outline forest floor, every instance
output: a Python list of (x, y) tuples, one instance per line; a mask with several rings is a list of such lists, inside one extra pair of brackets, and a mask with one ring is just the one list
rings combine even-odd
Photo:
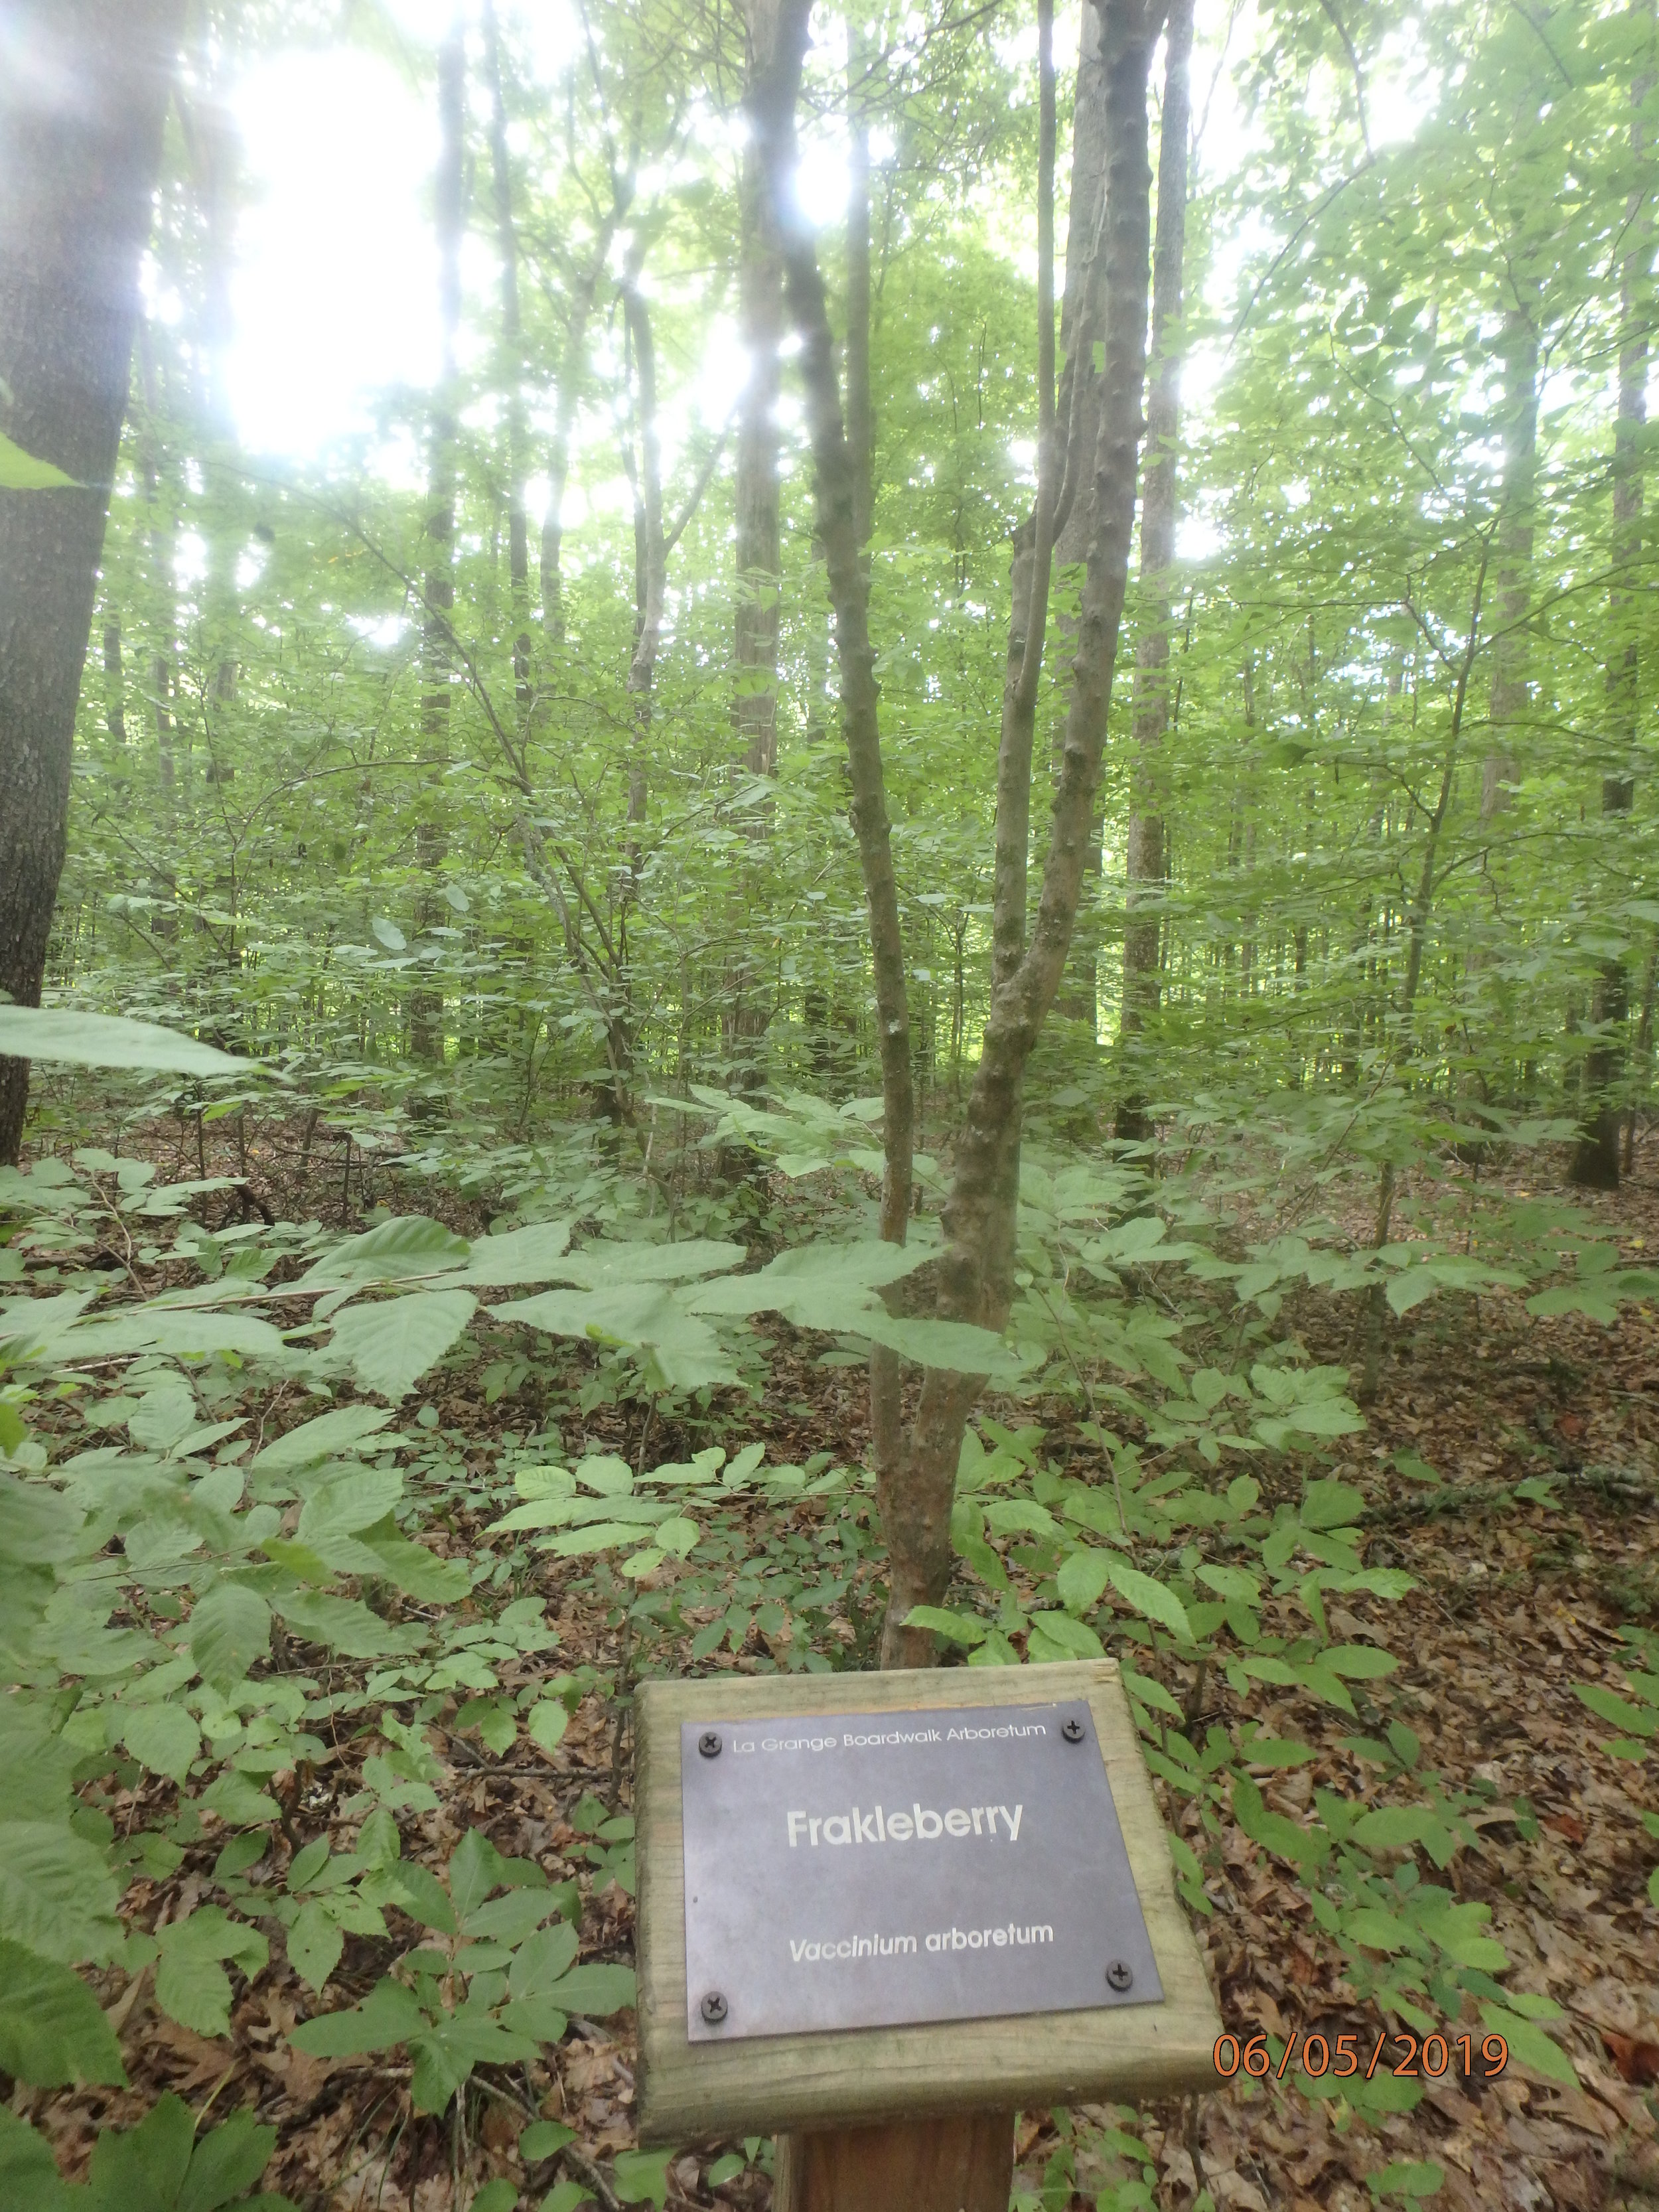
[[(1201, 2186), (1228, 2212), (1359, 2212), (1374, 2202), (1364, 2179), (1389, 2161), (1434, 2160), (1445, 2174), (1439, 2203), (1528, 2211), (1659, 2203), (1659, 1943), (1644, 1885), (1654, 1855), (1635, 1808), (1659, 1804), (1653, 1773), (1609, 1759), (1572, 1685), (1608, 1680), (1620, 1624), (1659, 1620), (1659, 1317), (1632, 1307), (1612, 1329), (1572, 1317), (1540, 1323), (1501, 1297), (1420, 1310), (1395, 1326), (1368, 1432), (1340, 1442), (1331, 1470), (1364, 1489), (1371, 1505), (1369, 1561), (1407, 1568), (1418, 1587), (1386, 1626), (1403, 1664), (1392, 1683), (1431, 1767), (1454, 1787), (1484, 1778), (1498, 1794), (1451, 1877), (1462, 1895), (1487, 1902), (1520, 1988), (1548, 1993), (1564, 2007), (1581, 2087), (1566, 2089), (1512, 2064), (1496, 2079), (1430, 2081), (1421, 2105), (1371, 2133), (1333, 2124), (1333, 2106), (1249, 2081), (1141, 2117), (1159, 2206), (1186, 2212)], [(239, 2000), (228, 2040), (197, 2036), (158, 2011), (145, 1978), (105, 1977), (100, 1990), (122, 2036), (131, 2091), (18, 2092), (15, 2103), (54, 2138), (65, 2172), (81, 2172), (97, 2124), (134, 2120), (165, 2087), (226, 2111), (251, 2102), (281, 2133), (266, 2181), (313, 2212), (462, 2212), (489, 2175), (512, 2178), (537, 2205), (558, 2170), (524, 2171), (514, 2147), (528, 2112), (569, 2122), (579, 2141), (562, 2167), (613, 2203), (606, 2173), (635, 2139), (632, 2015), (603, 2025), (580, 2021), (505, 2093), (477, 2103), (464, 2147), (450, 2123), (410, 2115), (407, 2063), (308, 2058), (287, 2045), (285, 2030), (319, 2006), (294, 1978), (278, 1948)], [(445, 1769), (438, 1810), (405, 1820), (405, 1849), (442, 1857), (468, 1826), (584, 1887), (582, 1956), (630, 1958), (633, 1900), (586, 1866), (574, 1814), (584, 1796), (625, 1810), (630, 1785), (616, 1705), (593, 1694), (550, 1755), (525, 1747), (498, 1762), (464, 1735), (432, 1732)], [(1284, 1869), (1229, 1831), (1212, 1916), (1198, 1925), (1225, 2027), (1249, 2033), (1359, 2032), (1368, 2047), (1383, 2022), (1353, 2001)], [(865, 1448), (862, 1377), (781, 1348), (766, 1405), (743, 1413), (743, 1439), (764, 1437), (775, 1461), (827, 1450), (854, 1464)], [(1276, 1713), (1253, 1706), (1267, 1733), (1299, 1734), (1320, 1755), (1267, 1790), (1268, 1802), (1294, 1814), (1318, 1782), (1352, 1790), (1359, 1771), (1339, 1742), (1349, 1723), (1304, 1701)], [(546, 1664), (615, 1672), (623, 1656), (603, 1607), (574, 1584), (583, 1563), (549, 1563), (543, 1588), (561, 1645)], [(711, 2189), (708, 2169), (732, 2145), (690, 2146), (668, 2170), (669, 2204), (765, 2209), (771, 2196), (763, 2154)], [(440, 1418), (486, 1462), (501, 1431), (526, 1429), (526, 1409), (465, 1376), (446, 1382)], [(1616, 1197), (1588, 1200), (1632, 1260), (1659, 1251), (1659, 1146)], [(146, 1925), (210, 1893), (210, 1848), (127, 1906)], [(1038, 2199), (1056, 2121), (1034, 2113), (1019, 2121), (1020, 2186)], [(395, 1949), (355, 1937), (335, 1978), (332, 2003), (362, 1994)], [(350, 1793), (360, 1741), (306, 1794), (306, 1825), (318, 1828)], [(1296, 1318), (1316, 1357), (1346, 1363), (1353, 1349), (1312, 1300)], [(255, 1183), (289, 1218), (304, 1218), (307, 1197), (255, 1149)], [(745, 1650), (700, 1662), (760, 1672), (776, 1658), (758, 1626)], [(1429, 1462), (1447, 1488), (1416, 1491), (1387, 1464), (1400, 1452)], [(1501, 1486), (1553, 1472), (1555, 1504), (1518, 1504)], [(602, 1407), (586, 1423), (591, 1449), (622, 1443), (622, 1413)], [(1079, 2196), (1042, 2198), (1052, 2212), (1093, 2203), (1097, 2180)], [(1529, 1842), (1516, 1826), (1513, 1800), (1525, 1799), (1540, 1825)], [(150, 1780), (143, 1811), (153, 1823), (169, 1786)], [(825, 1509), (809, 1504), (781, 1510), (807, 1530)], [(658, 1647), (652, 1670), (690, 1664), (689, 1654)]]

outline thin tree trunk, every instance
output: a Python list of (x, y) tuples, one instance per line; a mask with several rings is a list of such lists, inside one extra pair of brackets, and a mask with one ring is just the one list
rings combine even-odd
[[(1630, 149), (1636, 176), (1626, 207), (1629, 246), (1621, 267), (1619, 393), (1613, 468), (1614, 580), (1609, 596), (1610, 645), (1605, 677), (1610, 741), (1620, 757), (1616, 771), (1601, 779), (1601, 805), (1603, 817), (1628, 817), (1634, 805), (1633, 773), (1639, 711), (1637, 568), (1640, 560), (1644, 497), (1640, 454), (1645, 429), (1650, 296), (1647, 271), (1652, 249), (1652, 220), (1646, 210), (1643, 172), (1646, 153), (1642, 112), (1655, 82), (1650, 63), (1632, 81)], [(1591, 1021), (1595, 1035), (1583, 1070), (1586, 1113), (1568, 1174), (1577, 1187), (1618, 1188), (1621, 1113), (1613, 1096), (1624, 1067), (1623, 1029), (1628, 1015), (1628, 979), (1621, 959), (1602, 963), (1592, 993)], [(1655, 0), (1632, 0), (1632, 14), (1648, 21), (1650, 54)]]
[[(1104, 366), (1092, 468), (1095, 509), (1051, 836), (1035, 927), (1018, 969), (994, 994), (945, 1216), (939, 1306), (941, 1316), (1001, 1331), (1012, 1305), (1019, 1158), (1019, 1098), (1024, 1068), (1060, 985), (1078, 915), (1096, 805), (1133, 537), (1146, 366), (1151, 216), (1147, 84), (1152, 48), (1164, 21), (1158, 0), (1100, 0), (1108, 150), (1103, 228)], [(931, 1638), (902, 1625), (915, 1605), (939, 1602), (951, 1576), (950, 1514), (962, 1436), (982, 1378), (929, 1368), (894, 1499), (889, 1537), (892, 1566), (884, 1650), (895, 1663), (921, 1663), (931, 1656)]]
[[(1097, 441), (1089, 459), (1069, 453), (1067, 476), (1089, 469), (1096, 504), (1059, 785), (1035, 927), (1018, 964), (994, 992), (945, 1214), (939, 1308), (945, 1317), (1002, 1328), (1010, 1306), (1019, 1152), (1019, 1105), (1024, 1068), (1060, 983), (1076, 919), (1098, 781), (1132, 538), (1146, 357), (1151, 182), (1146, 107), (1147, 71), (1163, 11), (1133, 0), (1103, 0), (1101, 40), (1109, 149), (1104, 213), (1104, 364)], [(888, 1110), (883, 1231), (902, 1234), (902, 1207), (890, 1230), (889, 1214), (901, 1173), (908, 1198), (912, 1126), (903, 957), (885, 813), (866, 592), (857, 557), (850, 465), (815, 246), (787, 194), (794, 150), (794, 103), (810, 0), (787, 0), (781, 27), (778, 64), (753, 106), (784, 241), (788, 303), (800, 335), (818, 501), (836, 620), (842, 699), (874, 951)], [(963, 1431), (982, 1377), (926, 1369), (917, 1418), (901, 1455), (878, 1486), (890, 1572), (883, 1664), (926, 1663), (932, 1638), (904, 1625), (913, 1607), (942, 1597), (951, 1571), (950, 1514)], [(1010, 744), (1019, 742), (1018, 723), (1006, 725)]]
[(1190, 120), (1190, 68), (1194, 29), (1194, 0), (1172, 0), (1168, 22), (1165, 78), (1161, 120), (1152, 316), (1151, 377), (1147, 410), (1147, 454), (1140, 528), (1140, 588), (1145, 628), (1137, 645), (1133, 714), (1134, 753), (1127, 851), (1127, 912), (1124, 939), (1121, 1034), (1125, 1042), (1126, 1088), (1116, 1112), (1116, 1136), (1139, 1143), (1147, 1136), (1143, 1071), (1135, 1058), (1136, 1046), (1158, 1008), (1162, 896), (1167, 872), (1161, 752), (1170, 724), (1170, 611), (1168, 580), (1175, 558), (1181, 368), (1184, 352), (1182, 296)]
[[(459, 337), (461, 302), (459, 262), (463, 227), (465, 76), (465, 18), (458, 8), (437, 56), (440, 147), (434, 194), (441, 360), (431, 419), (426, 531), (429, 544), (424, 586), (422, 724), (428, 783), (416, 836), (416, 862), (427, 880), (416, 901), (416, 927), (422, 932), (438, 920), (441, 910), (440, 883), (448, 843), (442, 796), (442, 769), (448, 758), (454, 649), (453, 622)], [(410, 995), (410, 1049), (414, 1059), (428, 1064), (441, 1060), (444, 1048), (442, 993), (422, 986)]]
[(485, 67), (489, 92), (492, 191), (500, 268), (500, 376), (506, 392), (509, 574), (515, 692), (521, 714), (528, 714), (532, 703), (532, 653), (528, 581), (528, 525), (525, 502), (526, 430), (523, 389), (525, 370), (519, 274), (519, 253), (513, 206), (512, 179), (498, 23), (494, 0), (484, 0), (482, 15)]
[[(182, 11), (177, 0), (12, 0), (6, 16), (9, 63), (0, 76), (0, 429), (22, 449), (64, 471), (74, 485), (50, 490), (0, 490), (0, 990), (18, 1004), (38, 1006), (66, 838), (74, 726), (139, 310), (137, 266), (149, 234), (162, 130)], [(0, 1164), (17, 1160), (27, 1100), (28, 1062), (0, 1057)]]
[[(1449, 808), (1470, 681), (1478, 649), (1491, 542), (1484, 541), (1472, 600), (1468, 635), (1460, 665), (1437, 803), (1428, 820), (1418, 884), (1407, 921), (1407, 962), (1398, 1006), (1398, 1062), (1403, 1072), (1416, 1054), (1412, 1026), (1426, 947), (1428, 925), (1437, 885), (1436, 869), (1440, 839)], [(1386, 1299), (1383, 1285), (1374, 1283), (1368, 1297), (1364, 1367), (1359, 1393), (1361, 1403), (1373, 1401), (1378, 1389)], [(1380, 1252), (1389, 1243), (1396, 1192), (1396, 1164), (1389, 1158), (1381, 1167), (1372, 1249)]]
[(1483, 766), (1480, 814), (1487, 821), (1506, 808), (1518, 767), (1513, 731), (1524, 722), (1532, 703), (1526, 622), (1530, 605), (1536, 472), (1539, 289), (1535, 283), (1516, 280), (1523, 295), (1505, 310), (1500, 346), (1504, 377), (1500, 428), (1504, 451), (1504, 489), (1497, 548), (1497, 622), (1493, 644), (1493, 676), (1490, 709), (1492, 741)]
[[(867, 902), (883, 1087), (884, 1168), (879, 1232), (888, 1242), (904, 1243), (911, 1193), (915, 1115), (904, 949), (892, 860), (880, 746), (877, 683), (868, 626), (868, 572), (860, 553), (860, 470), (845, 423), (825, 294), (814, 236), (794, 201), (795, 106), (812, 0), (781, 0), (771, 66), (757, 71), (745, 101), (782, 254), (787, 309), (802, 343), (801, 368), (814, 460), (817, 521), (835, 619), (842, 720), (852, 786), (852, 815)], [(893, 1446), (896, 1390), (888, 1391), (880, 1370), (872, 1374), (872, 1426), (878, 1471)]]
[[(783, 311), (781, 262), (768, 205), (759, 149), (751, 137), (744, 150), (739, 195), (739, 319), (748, 370), (739, 404), (735, 483), (737, 589), (733, 650), (738, 686), (734, 714), (743, 766), (750, 775), (771, 775), (775, 763), (781, 559), (777, 410)], [(748, 0), (745, 15), (750, 79), (770, 64), (777, 29), (777, 0)]]
[(564, 504), (568, 488), (575, 417), (586, 381), (586, 332), (599, 286), (607, 267), (611, 244), (633, 199), (632, 176), (619, 179), (613, 189), (613, 206), (604, 218), (572, 295), (557, 387), (556, 425), (549, 452), (549, 494), (539, 536), (539, 582), (544, 632), (550, 643), (558, 647), (565, 641), (568, 622), (562, 566)]

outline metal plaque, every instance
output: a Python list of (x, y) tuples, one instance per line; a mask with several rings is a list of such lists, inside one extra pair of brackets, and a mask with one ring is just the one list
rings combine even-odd
[(688, 2033), (697, 2041), (1159, 2002), (1164, 1996), (1088, 1704), (1067, 1702), (681, 1724)]

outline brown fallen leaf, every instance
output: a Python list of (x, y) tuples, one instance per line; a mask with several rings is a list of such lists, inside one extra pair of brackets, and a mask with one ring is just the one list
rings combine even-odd
[(1646, 2087), (1659, 2083), (1659, 2044), (1637, 2039), (1605, 2028), (1601, 2031), (1602, 2042), (1623, 2080), (1633, 2086)]

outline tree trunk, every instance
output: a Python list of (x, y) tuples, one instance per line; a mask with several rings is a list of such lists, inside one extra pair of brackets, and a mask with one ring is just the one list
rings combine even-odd
[[(771, 66), (757, 70), (745, 102), (782, 255), (787, 307), (802, 343), (801, 368), (814, 461), (817, 533), (823, 547), (840, 672), (840, 707), (852, 788), (852, 816), (867, 902), (883, 1085), (884, 1167), (879, 1232), (888, 1242), (904, 1243), (911, 1192), (915, 1115), (904, 949), (891, 852), (879, 735), (878, 693), (868, 627), (869, 573), (860, 554), (860, 473), (845, 426), (825, 293), (814, 237), (794, 198), (795, 105), (812, 0), (781, 0)], [(896, 1370), (872, 1364), (872, 1425), (878, 1472), (895, 1456), (898, 1413)]]
[[(1139, 0), (1100, 0), (1108, 154), (1103, 228), (1104, 362), (1094, 452), (1068, 451), (1065, 482), (1092, 477), (1095, 510), (1052, 830), (1034, 930), (1016, 966), (995, 987), (945, 1218), (939, 1309), (943, 1317), (1002, 1328), (1012, 1301), (1021, 1094), (1024, 1068), (1060, 983), (1077, 915), (1098, 781), (1132, 539), (1146, 358), (1151, 174), (1148, 157), (1147, 72), (1163, 11)], [(913, 1119), (902, 940), (885, 813), (874, 675), (867, 629), (867, 590), (857, 557), (851, 469), (815, 246), (787, 192), (794, 156), (793, 112), (811, 0), (785, 0), (777, 59), (752, 106), (783, 239), (788, 304), (800, 337), (818, 504), (833, 601), (860, 848), (870, 908), (887, 1113), (883, 1232), (901, 1238), (909, 1178)], [(904, 1625), (913, 1607), (940, 1599), (951, 1576), (950, 1515), (963, 1431), (982, 1377), (926, 1369), (915, 1427), (884, 1471), (878, 1443), (878, 1497), (890, 1568), (883, 1664), (927, 1663), (933, 1639)], [(1022, 742), (1018, 719), (1006, 717), (1005, 749)], [(999, 759), (999, 792), (1014, 781), (1013, 763)]]
[(1161, 122), (1152, 318), (1151, 379), (1147, 410), (1147, 457), (1140, 530), (1140, 586), (1144, 627), (1136, 652), (1131, 806), (1127, 852), (1127, 898), (1121, 1024), (1126, 1087), (1116, 1110), (1116, 1136), (1142, 1142), (1148, 1133), (1144, 1102), (1145, 1071), (1136, 1059), (1136, 1047), (1158, 1008), (1162, 891), (1168, 872), (1160, 752), (1170, 723), (1170, 612), (1168, 580), (1175, 558), (1181, 367), (1184, 350), (1182, 295), (1190, 119), (1190, 66), (1194, 30), (1194, 0), (1172, 0), (1167, 28), (1166, 71)]
[[(459, 332), (461, 310), (460, 256), (463, 228), (465, 74), (465, 18), (458, 8), (437, 56), (440, 144), (434, 195), (441, 358), (431, 417), (426, 532), (429, 542), (423, 596), (422, 730), (428, 782), (416, 835), (416, 863), (427, 879), (416, 900), (416, 928), (422, 932), (439, 920), (441, 908), (440, 880), (448, 846), (441, 777), (448, 757), (454, 651), (453, 632)], [(444, 1052), (443, 994), (422, 985), (410, 999), (410, 1053), (425, 1064), (441, 1061)]]
[[(939, 1308), (941, 1316), (1001, 1331), (1012, 1304), (1019, 1159), (1019, 1104), (1024, 1071), (1060, 982), (1078, 915), (1093, 822), (1132, 544), (1146, 366), (1151, 215), (1147, 84), (1152, 48), (1164, 21), (1158, 0), (1100, 0), (1108, 150), (1103, 225), (1104, 360), (1097, 441), (1090, 462), (1067, 461), (1093, 474), (1095, 521), (1088, 556), (1058, 789), (1035, 927), (1017, 972), (995, 988), (945, 1212)], [(939, 1601), (951, 1576), (949, 1522), (962, 1435), (982, 1378), (928, 1369), (888, 1524), (892, 1570), (883, 1652), (895, 1663), (926, 1663), (932, 1638), (902, 1626), (913, 1606)]]
[[(738, 684), (735, 714), (741, 763), (750, 775), (771, 775), (775, 763), (781, 554), (777, 410), (783, 311), (781, 262), (769, 209), (759, 150), (751, 137), (744, 149), (739, 195), (739, 318), (748, 371), (739, 404), (735, 485), (737, 586), (734, 652)], [(745, 19), (750, 79), (770, 64), (777, 31), (777, 0), (747, 0)]]
[[(1650, 63), (1632, 81), (1630, 149), (1636, 176), (1626, 205), (1629, 246), (1621, 267), (1619, 393), (1613, 468), (1613, 581), (1609, 596), (1610, 647), (1605, 676), (1610, 744), (1619, 756), (1615, 771), (1601, 779), (1601, 804), (1603, 817), (1627, 817), (1632, 811), (1639, 704), (1637, 630), (1644, 495), (1640, 459), (1645, 429), (1650, 295), (1646, 272), (1652, 249), (1652, 226), (1642, 178), (1645, 151), (1642, 111), (1655, 83)], [(1577, 1187), (1618, 1188), (1621, 1111), (1613, 1096), (1624, 1068), (1623, 1028), (1628, 1014), (1628, 982), (1622, 960), (1603, 962), (1593, 989), (1591, 1019), (1595, 1036), (1583, 1070), (1586, 1112), (1568, 1175)], [(1655, 0), (1632, 0), (1632, 13), (1652, 27)]]
[(521, 715), (528, 716), (532, 703), (531, 639), (528, 583), (528, 525), (525, 502), (526, 432), (523, 389), (525, 371), (519, 276), (519, 254), (513, 208), (512, 179), (498, 24), (494, 0), (484, 0), (482, 15), (485, 66), (489, 91), (492, 190), (500, 269), (500, 380), (505, 387), (506, 406), (509, 575), (515, 693)]
[[(138, 316), (137, 264), (148, 239), (181, 10), (177, 0), (6, 0), (0, 19), (9, 63), (0, 76), (0, 429), (23, 450), (61, 469), (75, 484), (51, 490), (0, 490), (0, 991), (16, 1003), (38, 1006), (66, 836), (74, 726)], [(27, 1100), (28, 1062), (0, 1057), (0, 1164), (17, 1160)]]
[(1517, 278), (1518, 298), (1504, 313), (1500, 347), (1504, 376), (1500, 427), (1504, 453), (1502, 512), (1497, 539), (1496, 616), (1490, 717), (1493, 742), (1483, 764), (1480, 814), (1486, 821), (1506, 808), (1518, 765), (1511, 732), (1528, 715), (1531, 702), (1526, 623), (1530, 605), (1536, 471), (1540, 296), (1537, 283)]

